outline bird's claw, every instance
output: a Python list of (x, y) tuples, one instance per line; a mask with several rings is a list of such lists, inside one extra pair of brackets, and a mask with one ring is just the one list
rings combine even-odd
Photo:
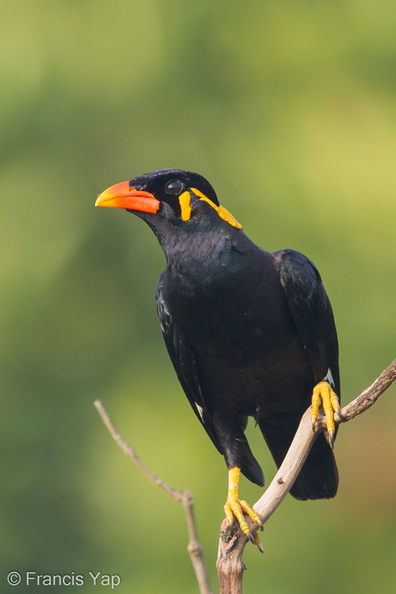
[(226, 517), (230, 524), (237, 520), (241, 530), (250, 540), (252, 536), (250, 533), (249, 527), (244, 517), (244, 512), (248, 515), (252, 521), (258, 525), (260, 529), (264, 528), (258, 513), (254, 510), (251, 507), (245, 500), (239, 500), (237, 496), (228, 496), (224, 509)]
[(258, 513), (244, 500), (240, 500), (238, 495), (240, 472), (240, 468), (234, 467), (229, 470), (229, 487), (227, 499), (224, 508), (225, 514), (229, 525), (232, 525), (236, 519), (241, 530), (253, 544), (257, 545), (260, 551), (263, 552), (263, 548), (259, 537), (257, 533), (251, 534), (249, 527), (245, 519), (244, 514), (247, 514), (254, 524), (255, 523), (262, 531), (263, 529), (263, 524)]
[(244, 513), (246, 513), (254, 523), (258, 525), (260, 530), (263, 530), (263, 524), (258, 514), (250, 506), (246, 501), (240, 500), (236, 497), (228, 497), (224, 509), (226, 517), (230, 525), (233, 524), (234, 520), (236, 519), (242, 532), (244, 533), (251, 543), (257, 546), (260, 552), (264, 552), (260, 537), (259, 536), (257, 531), (253, 534), (251, 533), (248, 525), (244, 517)]
[[(253, 544), (255, 544), (258, 548), (261, 553), (264, 553), (264, 549), (259, 535), (257, 531), (256, 531), (253, 536)], [(263, 527), (261, 527), (260, 530), (263, 530)]]
[(327, 381), (321, 381), (314, 388), (312, 395), (311, 419), (313, 432), (316, 430), (316, 422), (318, 418), (320, 406), (322, 408), (326, 418), (327, 438), (331, 447), (333, 447), (336, 433), (336, 426), (334, 418), (334, 413), (336, 413), (341, 418), (342, 418), (339, 400), (337, 395)]

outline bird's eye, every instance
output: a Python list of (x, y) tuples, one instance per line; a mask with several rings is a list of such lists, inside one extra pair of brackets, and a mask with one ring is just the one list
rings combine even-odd
[(169, 194), (173, 195), (177, 195), (181, 194), (184, 188), (184, 184), (179, 180), (175, 179), (168, 182), (165, 187), (165, 191)]

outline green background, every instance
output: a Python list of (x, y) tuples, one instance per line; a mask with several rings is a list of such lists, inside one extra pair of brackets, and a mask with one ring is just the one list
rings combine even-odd
[[(179, 505), (149, 483), (112, 442), (92, 403), (102, 398), (118, 428), (152, 469), (176, 488), (188, 488), (194, 493), (200, 534), (213, 581), (218, 532), (226, 490), (226, 467), (190, 410), (166, 354), (155, 313), (154, 290), (165, 260), (150, 230), (139, 220), (117, 209), (93, 209), (96, 195), (110, 185), (158, 168), (173, 167), (196, 170), (211, 180), (223, 204), (241, 221), (247, 234), (267, 251), (291, 247), (307, 254), (318, 265), (333, 303), (339, 332), (344, 403), (354, 398), (394, 359), (396, 167), (396, 5), (383, 0), (294, 1), (70, 0), (19, 0), (1, 2), (0, 42), (1, 84), (0, 238), (1, 244), (1, 509), (0, 591), (9, 592), (81, 592), (93, 594), (111, 589), (89, 584), (88, 571), (122, 575), (117, 592), (144, 594), (197, 592), (186, 549), (187, 539), (183, 513)], [(341, 481), (338, 497), (333, 501), (300, 503), (288, 497), (268, 523), (263, 536), (265, 555), (248, 546), (245, 552), (245, 591), (278, 594), (382, 593), (396, 590), (396, 406), (392, 387), (369, 413), (340, 429), (336, 445)], [(8, 571), (85, 575), (84, 587), (43, 588), (6, 586)], [(249, 428), (249, 439), (269, 481), (275, 468), (258, 431)], [(254, 503), (261, 490), (243, 480), (241, 494)]]

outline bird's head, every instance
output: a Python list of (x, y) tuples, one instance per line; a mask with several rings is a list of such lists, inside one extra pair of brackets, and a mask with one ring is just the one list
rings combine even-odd
[(194, 218), (209, 218), (213, 220), (217, 217), (236, 228), (241, 230), (241, 225), (225, 208), (220, 205), (213, 187), (204, 177), (196, 173), (175, 169), (166, 169), (145, 174), (130, 181), (118, 183), (112, 186), (99, 195), (96, 202), (96, 206), (114, 207), (125, 209), (139, 215), (154, 226), (153, 218), (165, 219), (178, 225), (188, 224), (194, 221)]

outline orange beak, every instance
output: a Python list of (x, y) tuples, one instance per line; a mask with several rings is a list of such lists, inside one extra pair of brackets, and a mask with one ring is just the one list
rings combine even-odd
[(100, 194), (96, 201), (95, 206), (113, 207), (152, 213), (158, 212), (161, 203), (151, 193), (130, 187), (129, 182), (121, 182), (110, 187)]

